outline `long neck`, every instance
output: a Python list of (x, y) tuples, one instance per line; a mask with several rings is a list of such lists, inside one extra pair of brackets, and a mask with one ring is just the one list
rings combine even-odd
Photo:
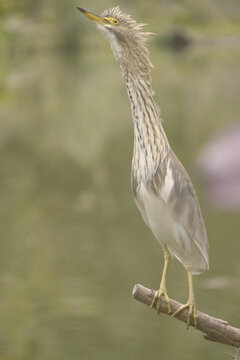
[(123, 75), (126, 85), (127, 91), (131, 105), (134, 128), (134, 149), (132, 169), (139, 181), (142, 180), (149, 181), (154, 174), (157, 168), (164, 160), (169, 152), (170, 147), (161, 123), (161, 120), (158, 107), (155, 103), (153, 97), (153, 92), (151, 84), (151, 78), (150, 73), (143, 75), (140, 71), (134, 74), (126, 69), (122, 68)]

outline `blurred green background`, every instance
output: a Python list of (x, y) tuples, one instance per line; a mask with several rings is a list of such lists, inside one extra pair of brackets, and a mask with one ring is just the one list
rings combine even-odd
[[(95, 26), (74, 9), (76, 4), (98, 13), (109, 7), (118, 5), (140, 22), (148, 23), (147, 30), (157, 33), (150, 43), (153, 71), (153, 86), (156, 91), (155, 99), (160, 104), (165, 128), (172, 146), (188, 170), (196, 187), (208, 230), (210, 245), (210, 271), (194, 278), (198, 309), (227, 320), (235, 326), (240, 326), (240, 272), (239, 249), (240, 227), (239, 213), (223, 213), (211, 208), (194, 171), (195, 160), (200, 149), (217, 130), (240, 117), (240, 48), (239, 44), (240, 24), (240, 4), (238, 0), (185, 0), (85, 1), (80, 3), (70, 0), (1, 0), (0, 6), (0, 213), (0, 360), (69, 360), (178, 359), (183, 360), (232, 358), (235, 349), (203, 340), (202, 335), (193, 329), (186, 331), (184, 325), (178, 321), (156, 313), (131, 298), (131, 290), (136, 282), (151, 288), (158, 288), (163, 264), (163, 256), (161, 248), (143, 222), (133, 202), (130, 187), (130, 172), (133, 136), (130, 108), (119, 68), (105, 39), (96, 31)], [(177, 261), (171, 261), (168, 282), (169, 296), (183, 303), (187, 300), (187, 282), (185, 270)], [(174, 34), (180, 34), (184, 41), (175, 38)]]

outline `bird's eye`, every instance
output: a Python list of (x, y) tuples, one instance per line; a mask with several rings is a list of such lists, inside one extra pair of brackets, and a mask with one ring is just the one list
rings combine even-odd
[(104, 19), (106, 19), (111, 25), (116, 26), (119, 24), (119, 20), (115, 18), (107, 16), (105, 16)]

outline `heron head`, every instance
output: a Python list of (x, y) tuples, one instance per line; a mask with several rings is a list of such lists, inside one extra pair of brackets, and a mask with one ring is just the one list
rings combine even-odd
[(122, 13), (119, 7), (115, 7), (110, 9), (105, 10), (101, 15), (97, 15), (87, 10), (80, 7), (76, 8), (91, 20), (97, 24), (97, 28), (104, 34), (109, 41), (114, 54), (117, 60), (121, 62), (131, 60), (130, 57), (136, 58), (136, 54), (144, 57), (145, 54), (148, 58), (148, 51), (146, 45), (147, 39), (152, 33), (141, 31), (146, 24), (140, 24), (133, 20), (131, 16), (126, 14)]
[(83, 8), (77, 6), (76, 8), (81, 12), (87, 17), (91, 20), (95, 22), (99, 26), (101, 26), (100, 29), (105, 29), (112, 30), (119, 25), (119, 19), (114, 16), (118, 15), (114, 13), (118, 13), (119, 16), (120, 11), (115, 11), (120, 9), (118, 8), (120, 7), (107, 10), (102, 14), (101, 15), (97, 15)]

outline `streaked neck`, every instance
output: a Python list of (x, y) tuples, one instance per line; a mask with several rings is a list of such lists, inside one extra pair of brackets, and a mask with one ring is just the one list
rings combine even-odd
[(151, 84), (151, 79), (150, 75), (145, 78), (142, 77), (123, 70), (123, 74), (126, 85), (127, 91), (131, 105), (134, 128), (134, 145), (133, 166), (133, 170), (135, 169), (141, 179), (147, 179), (152, 176), (160, 163), (164, 160), (168, 153), (170, 148), (167, 138), (161, 124), (161, 120), (158, 107), (155, 103), (153, 97), (153, 92)]

